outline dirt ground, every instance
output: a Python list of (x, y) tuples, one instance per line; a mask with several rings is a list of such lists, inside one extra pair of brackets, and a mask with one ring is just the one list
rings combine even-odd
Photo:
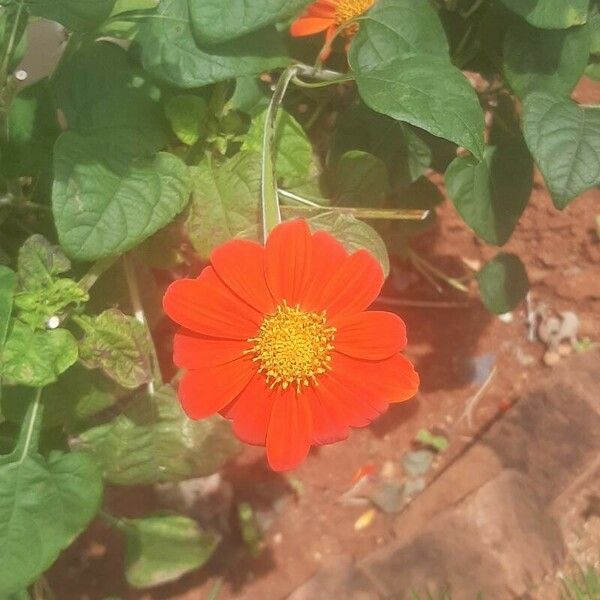
[[(420, 429), (439, 430), (450, 439), (450, 449), (434, 464), (433, 476), (490, 421), (547, 377), (549, 368), (541, 361), (546, 348), (538, 341), (529, 341), (525, 305), (515, 311), (510, 321), (491, 316), (480, 304), (474, 291), (468, 295), (448, 289), (440, 295), (428, 282), (398, 263), (376, 307), (398, 312), (407, 322), (409, 337), (408, 353), (421, 375), (422, 387), (416, 400), (393, 407), (368, 429), (354, 431), (348, 442), (313, 450), (305, 464), (288, 478), (271, 474), (265, 467), (264, 450), (249, 447), (225, 470), (224, 479), (232, 484), (237, 501), (249, 501), (266, 530), (258, 557), (250, 557), (235, 534), (226, 539), (211, 562), (202, 570), (153, 591), (131, 591), (122, 576), (123, 544), (118, 535), (99, 521), (61, 557), (49, 575), (51, 585), (60, 600), (100, 600), (111, 595), (133, 600), (205, 600), (217, 581), (223, 580), (219, 600), (282, 600), (326, 562), (341, 554), (359, 558), (394, 538), (393, 515), (378, 513), (368, 527), (356, 532), (354, 523), (367, 509), (340, 503), (340, 497), (351, 487), (354, 474), (368, 463), (379, 469), (390, 463), (398, 464)], [(537, 174), (532, 200), (505, 250), (518, 254), (526, 265), (531, 282), (533, 307), (543, 302), (552, 311), (575, 311), (581, 322), (579, 338), (600, 341), (600, 246), (596, 231), (596, 216), (600, 214), (600, 193), (593, 189), (562, 212), (555, 210)], [(464, 225), (448, 201), (439, 210), (439, 223), (435, 230), (423, 234), (413, 245), (420, 255), (452, 276), (464, 276), (472, 265), (482, 264), (497, 252), (481, 243)], [(118, 514), (134, 517), (159, 506), (150, 489), (108, 491), (107, 504)], [(471, 427), (464, 411), (483, 384), (474, 372), (474, 359), (483, 358), (497, 370), (473, 410)], [(598, 87), (587, 84), (576, 92), (579, 100), (600, 101)], [(409, 285), (401, 293), (394, 285)], [(433, 307), (426, 303), (444, 303)]]

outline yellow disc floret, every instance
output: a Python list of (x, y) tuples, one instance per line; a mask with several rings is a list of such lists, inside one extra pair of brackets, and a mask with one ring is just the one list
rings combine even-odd
[[(365, 13), (373, 4), (375, 0), (338, 0), (336, 6), (335, 15), (336, 27), (342, 25), (346, 22)], [(358, 31), (358, 23), (353, 23), (341, 33), (346, 37), (350, 37)]]
[(253, 360), (259, 364), (259, 372), (265, 374), (267, 382), (272, 389), (278, 384), (285, 390), (292, 384), (296, 385), (298, 392), (304, 386), (317, 382), (317, 377), (329, 370), (336, 329), (327, 325), (325, 312), (319, 313), (302, 311), (299, 306), (290, 307), (284, 301), (272, 315), (266, 316), (261, 325), (257, 337), (248, 340), (254, 346), (246, 352), (254, 355)]

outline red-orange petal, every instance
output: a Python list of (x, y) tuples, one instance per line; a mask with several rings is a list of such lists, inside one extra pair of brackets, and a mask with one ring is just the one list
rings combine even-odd
[(313, 258), (310, 279), (305, 293), (301, 302), (301, 307), (307, 311), (319, 311), (323, 308), (319, 301), (324, 289), (331, 279), (344, 263), (348, 256), (348, 254), (342, 244), (332, 235), (324, 231), (317, 231), (312, 237), (311, 241)]
[(175, 334), (174, 341), (173, 360), (176, 366), (187, 369), (201, 369), (205, 367), (223, 364), (242, 358), (245, 350), (251, 346), (248, 342), (239, 340), (232, 340), (208, 337), (182, 328)]
[(318, 17), (307, 16), (299, 18), (292, 23), (290, 30), (291, 35), (295, 37), (300, 37), (312, 35), (327, 30), (332, 24), (332, 18), (328, 17)]
[(364, 310), (377, 298), (384, 281), (383, 271), (377, 261), (367, 250), (359, 250), (347, 258), (328, 283), (323, 290), (319, 298), (320, 307), (327, 310), (327, 314), (331, 318), (339, 314), (356, 313)]
[(247, 240), (234, 240), (216, 247), (210, 255), (211, 263), (218, 277), (236, 294), (254, 308), (264, 314), (269, 314), (274, 310), (275, 304), (267, 285), (265, 277), (264, 261), (265, 249), (261, 244)]
[[(346, 423), (353, 427), (363, 427), (369, 424), (387, 410), (388, 402), (371, 384), (372, 383), (361, 368), (363, 361), (357, 361), (336, 353), (332, 356), (332, 371), (321, 377), (315, 391), (327, 405), (336, 407), (344, 417)], [(354, 372), (349, 372), (347, 361), (353, 361)]]
[(255, 372), (255, 366), (249, 357), (220, 365), (189, 371), (184, 375), (179, 386), (178, 394), (184, 411), (191, 419), (202, 419), (220, 411), (239, 395), (249, 383)]
[(326, 402), (312, 385), (303, 389), (301, 393), (306, 396), (310, 405), (312, 417), (312, 444), (321, 445), (329, 444), (346, 439), (349, 435), (349, 427), (347, 423), (347, 419), (337, 403)]
[(214, 337), (243, 340), (253, 337), (264, 316), (238, 297), (219, 279), (211, 267), (206, 267), (197, 279), (181, 279), (172, 283), (167, 290), (163, 299), (163, 307), (167, 315), (178, 324), (195, 332)]
[(355, 386), (364, 388), (386, 402), (391, 403), (401, 402), (412, 398), (418, 390), (419, 384), (419, 377), (410, 361), (400, 354), (395, 355), (389, 358), (377, 361), (356, 359), (334, 352), (332, 361), (333, 369), (332, 373)]
[(312, 248), (310, 232), (306, 220), (296, 219), (279, 224), (270, 234), (266, 242), (265, 257), (265, 269), (267, 284), (275, 300), (278, 304), (285, 300), (288, 304), (293, 306), (301, 301), (310, 277)]
[(312, 4), (308, 7), (304, 16), (320, 17), (332, 19), (335, 23), (336, 9), (336, 2), (332, 0), (318, 0)]
[(275, 471), (285, 471), (293, 469), (303, 462), (307, 456), (310, 448), (312, 437), (312, 421), (309, 402), (304, 394), (298, 394), (294, 388), (289, 388), (279, 392), (274, 401), (268, 428), (266, 443), (268, 464)]
[(334, 344), (337, 351), (355, 358), (371, 360), (380, 360), (388, 358), (404, 349), (407, 343), (405, 323), (399, 316), (393, 313), (380, 311), (369, 311), (360, 313), (342, 314), (330, 320), (329, 324), (337, 328)]
[(270, 420), (273, 403), (278, 393), (267, 386), (264, 375), (256, 373), (251, 381), (230, 406), (225, 409), (222, 414), (233, 421), (233, 431), (240, 440), (248, 444), (266, 446), (267, 432)]

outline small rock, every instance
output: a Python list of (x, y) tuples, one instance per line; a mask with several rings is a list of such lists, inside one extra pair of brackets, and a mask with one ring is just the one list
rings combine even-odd
[(502, 322), (506, 324), (510, 324), (514, 321), (514, 317), (513, 313), (509, 312), (510, 313), (506, 313), (499, 315), (498, 314), (498, 319)]
[(396, 513), (400, 511), (406, 503), (405, 483), (390, 483), (388, 484), (383, 484), (380, 486), (370, 494), (370, 500), (383, 512), (390, 514)]
[(544, 355), (543, 360), (544, 364), (549, 367), (557, 365), (560, 361), (560, 355), (556, 351), (548, 350)]
[(559, 355), (563, 357), (569, 356), (572, 352), (573, 348), (570, 343), (566, 343), (564, 342), (559, 345), (557, 350)]
[(405, 485), (405, 492), (407, 499), (411, 499), (411, 498), (424, 490), (426, 486), (426, 482), (424, 478), (418, 478), (416, 479), (407, 481)]
[(402, 458), (402, 464), (405, 471), (410, 477), (418, 477), (426, 473), (430, 467), (434, 457), (434, 453), (428, 450), (416, 450), (418, 451), (407, 452)]

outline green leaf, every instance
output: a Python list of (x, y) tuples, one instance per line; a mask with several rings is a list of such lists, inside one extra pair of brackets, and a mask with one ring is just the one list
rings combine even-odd
[(151, 380), (152, 376), (150, 365), (150, 347), (145, 326), (133, 317), (127, 316), (116, 309), (109, 309), (95, 317), (84, 315), (75, 317), (76, 323), (84, 329), (85, 334), (79, 345), (79, 353), (80, 359), (85, 366), (91, 369), (97, 368), (102, 369), (104, 373), (123, 387), (133, 389)]
[(519, 258), (513, 254), (500, 253), (494, 259), (487, 263), (477, 275), (480, 293), (483, 303), (490, 312), (496, 314), (503, 314), (512, 311), (525, 297), (529, 289), (529, 282), (525, 268)]
[(71, 131), (87, 136), (92, 135), (104, 138), (108, 143), (135, 156), (152, 154), (165, 147), (168, 140), (168, 126), (159, 102), (160, 90), (142, 71), (133, 65), (127, 52), (116, 44), (104, 41), (86, 44), (62, 64), (57, 72), (53, 82), (59, 108), (63, 111)]
[(0, 265), (0, 355), (1, 355), (7, 337), (11, 315), (12, 314), (14, 293), (17, 285), (17, 276), (10, 268)]
[(9, 178), (37, 175), (44, 171), (48, 173), (51, 169), (53, 145), (60, 131), (56, 116), (56, 108), (47, 79), (43, 79), (24, 89), (15, 97), (8, 114), (8, 137), (2, 157), (2, 169)]
[(62, 329), (47, 331), (34, 331), (19, 321), (14, 320), (11, 327), (3, 350), (0, 356), (0, 374), (7, 384), (18, 384), (35, 387), (42, 387), (56, 381), (57, 377), (74, 363), (77, 359), (78, 353), (76, 341), (69, 331)]
[(369, 153), (356, 150), (352, 150), (342, 155), (335, 170), (334, 180), (332, 184), (334, 202), (341, 206), (353, 206), (382, 207), (390, 190), (386, 165), (378, 158)]
[(256, 77), (248, 76), (243, 77), (239, 77), (236, 82), (236, 86), (232, 97), (228, 100), (228, 105), (231, 109), (243, 112), (253, 117), (257, 116), (267, 108), (269, 103), (267, 86)]
[(0, 559), (2, 566), (0, 573), (0, 593), (15, 592), (29, 585), (55, 561), (61, 551), (68, 546), (87, 525), (99, 508), (102, 492), (102, 484), (98, 469), (91, 457), (82, 453), (63, 454), (54, 451), (46, 461), (37, 451), (37, 443), (42, 412), (39, 402), (33, 402), (23, 426), (15, 449), (12, 454), (0, 458)]
[(361, 21), (359, 32), (351, 45), (350, 60), (354, 69), (369, 69), (386, 62), (415, 55), (429, 55), (449, 61), (449, 48), (445, 33), (440, 20), (436, 12), (427, 0), (379, 0)]
[(111, 14), (115, 0), (25, 0), (25, 4), (32, 15), (59, 22), (69, 30), (80, 32), (93, 30)]
[(19, 23), (16, 27), (14, 50), (8, 68), (10, 73), (17, 68), (24, 56), (27, 49), (27, 34), (28, 16), (25, 11), (19, 11), (17, 5), (13, 4), (10, 8), (4, 9), (0, 14), (0, 48), (7, 48), (15, 23), (15, 18), (19, 17)]
[(213, 44), (234, 39), (258, 30), (274, 23), (285, 20), (301, 12), (313, 0), (229, 0), (225, 2), (221, 0), (204, 0), (200, 2), (190, 2), (190, 9), (192, 29), (197, 40), (203, 44)]
[(577, 25), (581, 25), (586, 22), (588, 13), (589, 0), (500, 0), (505, 6), (525, 19), (533, 26), (546, 29), (562, 29)]
[(116, 0), (111, 15), (118, 15), (122, 13), (136, 11), (146, 10), (156, 8), (161, 0)]
[(446, 60), (424, 54), (391, 60), (376, 66), (365, 68), (352, 62), (360, 95), (364, 102), (374, 110), (426, 130), (435, 135), (449, 140), (468, 149), (479, 159), (483, 158), (484, 144), (483, 139), (484, 119), (477, 95), (463, 74)]
[[(319, 169), (314, 156), (312, 146), (303, 128), (290, 114), (283, 110), (279, 109), (274, 139), (274, 151), (276, 159), (276, 172), (279, 185), (289, 190), (301, 186), (318, 179)], [(262, 152), (266, 112), (264, 112), (253, 120), (249, 130), (243, 141), (242, 150), (259, 154)]]
[(523, 126), (526, 142), (545, 180), (557, 208), (564, 209), (570, 201), (585, 191), (600, 184), (600, 107), (582, 107), (569, 100), (557, 98), (545, 93), (532, 93), (526, 98), (523, 108)]
[(50, 316), (58, 315), (71, 304), (80, 305), (89, 299), (87, 292), (71, 279), (57, 277), (71, 268), (71, 263), (59, 247), (52, 244), (41, 235), (35, 234), (26, 240), (20, 249), (18, 257), (18, 266), (20, 289), (15, 298), (15, 306), (19, 311), (19, 319), (34, 328), (44, 328)]
[(92, 453), (102, 467), (106, 480), (118, 485), (132, 485), (181, 480), (213, 474), (239, 450), (239, 444), (231, 433), (230, 426), (223, 418), (216, 416), (198, 421), (191, 421), (184, 413), (174, 390), (169, 386), (164, 386), (156, 391), (152, 397), (140, 396), (127, 411), (108, 424), (89, 429), (80, 435), (81, 447)]
[(254, 75), (286, 65), (289, 61), (285, 54), (282, 38), (273, 28), (259, 31), (226, 43), (204, 47), (197, 45), (191, 33), (187, 0), (162, 0), (155, 17), (144, 20), (135, 39), (141, 47), (141, 57), (144, 68), (154, 76), (178, 87), (187, 88), (199, 87), (241, 76)]
[(334, 166), (343, 154), (350, 150), (360, 150), (376, 156), (386, 164), (392, 183), (405, 187), (420, 177), (431, 164), (431, 151), (425, 142), (414, 132), (413, 127), (371, 110), (362, 103), (358, 103), (349, 107), (339, 118), (329, 152), (328, 163)]
[[(46, 429), (60, 426), (64, 426), (71, 431), (80, 427), (82, 421), (86, 420), (114, 404), (119, 396), (123, 395), (125, 390), (107, 378), (100, 371), (89, 371), (77, 362), (59, 377), (58, 381), (47, 386), (42, 390), (41, 401), (44, 407), (44, 414), (42, 427)], [(2, 414), (10, 423), (22, 424), (29, 402), (35, 390), (22, 386), (4, 387), (1, 403)]]
[(53, 212), (61, 245), (70, 256), (79, 260), (92, 260), (120, 254), (134, 247), (173, 220), (185, 208), (189, 195), (189, 173), (184, 163), (172, 154), (160, 153), (152, 158), (128, 159), (106, 147), (103, 140), (68, 132), (61, 135), (55, 147), (55, 180), (53, 190)]
[(205, 100), (201, 97), (190, 95), (179, 95), (171, 97), (165, 107), (165, 112), (170, 122), (174, 133), (180, 141), (189, 146), (194, 145), (206, 132), (207, 119), (209, 119), (208, 106)]
[(515, 92), (523, 99), (531, 91), (545, 91), (567, 97), (571, 92), (583, 74), (588, 62), (590, 40), (587, 26), (575, 27), (565, 30), (544, 30), (533, 27), (518, 19), (508, 30), (504, 44), (504, 69), (507, 80)]
[(389, 258), (385, 244), (377, 232), (368, 224), (358, 220), (350, 215), (328, 212), (308, 219), (308, 222), (312, 230), (324, 230), (335, 236), (344, 246), (348, 252), (352, 253), (362, 249), (367, 250), (378, 260), (386, 278), (390, 269)]
[(451, 164), (446, 172), (445, 180), (448, 193), (461, 217), (477, 235), (488, 243), (500, 246), (507, 242), (528, 202), (533, 187), (533, 161), (522, 138), (514, 141), (486, 148), (484, 160), (479, 163), (472, 157), (457, 157)]
[(207, 160), (191, 170), (193, 186), (192, 196), (186, 228), (192, 244), (201, 257), (208, 257), (213, 248), (235, 237), (259, 223), (260, 173), (260, 155), (244, 153), (241, 153), (219, 165)]
[(178, 579), (185, 574), (195, 570), (205, 564), (212, 555), (219, 541), (215, 534), (202, 530), (196, 521), (179, 515), (158, 514), (138, 519), (126, 519), (123, 529), (126, 535), (125, 575), (129, 584), (136, 588), (146, 588), (164, 584)]
[(71, 269), (71, 263), (59, 247), (51, 243), (43, 236), (39, 234), (34, 234), (23, 243), (18, 254), (18, 264), (19, 284), (21, 289), (34, 290), (47, 287), (58, 275), (66, 273)]

